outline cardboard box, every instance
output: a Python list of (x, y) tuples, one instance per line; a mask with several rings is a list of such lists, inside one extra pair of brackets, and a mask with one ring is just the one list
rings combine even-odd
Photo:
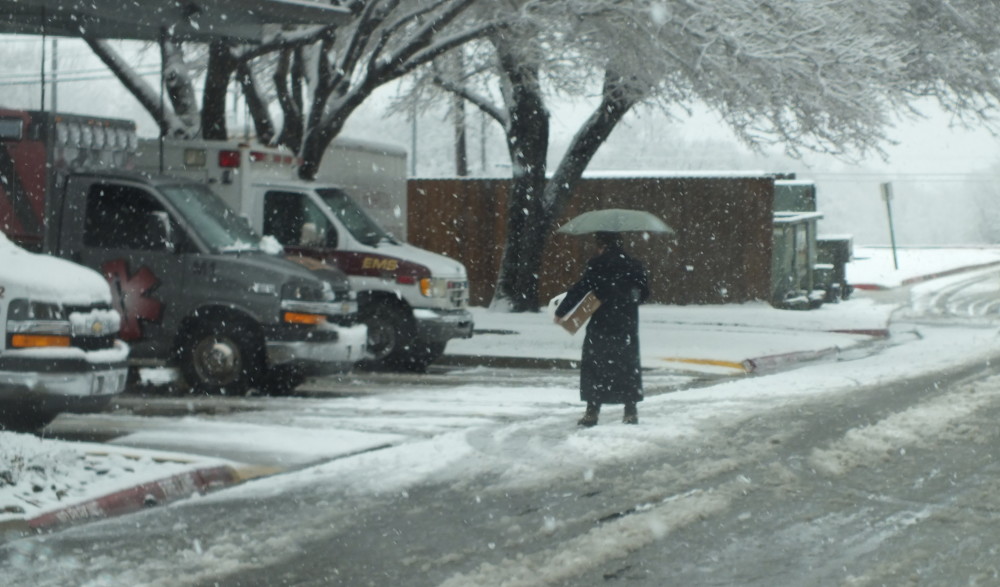
[(598, 308), (602, 302), (595, 296), (593, 292), (588, 292), (575, 308), (558, 321), (561, 326), (571, 334), (575, 334), (579, 329), (583, 327), (591, 316)]

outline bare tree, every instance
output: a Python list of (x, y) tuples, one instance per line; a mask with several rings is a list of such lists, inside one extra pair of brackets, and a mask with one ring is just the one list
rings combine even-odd
[[(497, 30), (501, 25), (501, 20), (486, 16), (485, 10), (469, 11), (477, 0), (370, 0), (359, 4), (357, 16), (350, 29), (342, 29), (341, 39), (333, 35), (322, 41), (315, 64), (314, 89), (310, 107), (305, 118), (303, 142), (299, 153), (304, 163), (300, 167), (300, 176), (306, 179), (314, 177), (326, 148), (342, 129), (347, 119), (377, 88), (396, 80), (454, 49)], [(479, 4), (490, 4), (485, 0), (478, 0)]]
[[(639, 105), (660, 107), (669, 113), (681, 113), (696, 104), (708, 104), (751, 147), (780, 143), (793, 155), (808, 150), (837, 154), (879, 152), (895, 113), (911, 113), (914, 98), (932, 97), (949, 109), (985, 122), (996, 108), (999, 94), (995, 35), (988, 30), (1000, 11), (994, 4), (963, 0), (833, 0), (829, 2), (719, 0), (696, 3), (680, 1), (554, 0), (546, 2), (498, 2), (519, 17), (480, 45), (480, 67), (458, 72), (439, 62), (425, 80), (468, 99), (504, 127), (513, 170), (505, 248), (493, 306), (531, 312), (539, 309), (537, 275), (548, 234), (593, 155), (625, 115)], [(594, 96), (596, 107), (574, 137), (553, 173), (548, 174), (548, 98), (566, 91), (578, 95), (590, 78), (604, 80)]]
[[(104, 41), (87, 39), (92, 48), (133, 93), (159, 123), (163, 135), (212, 139), (227, 139), (225, 95), (234, 76), (243, 90), (260, 140), (289, 147), (301, 156), (300, 176), (312, 179), (330, 142), (338, 135), (348, 117), (379, 87), (400, 78), (457, 47), (497, 30), (502, 24), (501, 12), (468, 9), (478, 5), (491, 6), (486, 0), (369, 0), (348, 3), (354, 18), (345, 25), (287, 31), (254, 45), (240, 44), (220, 39), (191, 53), (198, 67), (190, 67), (181, 45), (166, 37), (161, 43), (169, 108), (162, 107), (158, 92), (142, 81)], [(280, 106), (284, 118), (280, 131), (267, 106), (272, 100)], [(199, 106), (194, 93), (195, 73), (205, 71), (202, 95)]]
[[(229, 137), (226, 122), (226, 99), (231, 81), (238, 72), (237, 79), (247, 94), (251, 113), (261, 130), (261, 124), (268, 122), (266, 105), (255, 90), (256, 81), (249, 64), (263, 55), (293, 50), (315, 43), (319, 39), (329, 36), (331, 28), (314, 26), (275, 34), (254, 45), (221, 39), (206, 45), (190, 43), (193, 48), (186, 52), (186, 46), (166, 35), (159, 42), (162, 67), (162, 80), (165, 96), (161, 96), (160, 89), (152, 87), (104, 40), (84, 36), (85, 40), (93, 51), (137, 99), (157, 122), (162, 136), (223, 140)], [(194, 84), (203, 71), (204, 81), (200, 104)], [(269, 134), (274, 135), (273, 126)]]

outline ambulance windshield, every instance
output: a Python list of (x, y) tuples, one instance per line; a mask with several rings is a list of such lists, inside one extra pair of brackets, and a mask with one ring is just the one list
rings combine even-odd
[(373, 220), (342, 190), (330, 188), (316, 189), (320, 196), (341, 223), (352, 235), (360, 243), (370, 246), (374, 246), (382, 242), (393, 243), (397, 242)]
[(222, 200), (202, 184), (182, 184), (162, 186), (161, 190), (204, 242), (216, 253), (234, 251), (259, 250), (261, 237), (255, 233), (248, 223), (222, 202)]

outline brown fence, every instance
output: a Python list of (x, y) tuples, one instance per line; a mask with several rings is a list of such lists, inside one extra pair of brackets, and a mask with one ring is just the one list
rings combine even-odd
[[(644, 209), (664, 219), (677, 232), (674, 236), (651, 235), (647, 241), (637, 236), (628, 245), (632, 254), (645, 262), (651, 273), (652, 302), (678, 304), (723, 303), (770, 299), (774, 178), (767, 176), (727, 177), (668, 177), (596, 178), (582, 180), (557, 227), (579, 213), (602, 208)], [(455, 258), (467, 267), (471, 284), (471, 303), (479, 306), (488, 305), (492, 298), (504, 244), (508, 179), (418, 179), (409, 181), (409, 239), (414, 245)], [(579, 277), (587, 259), (595, 253), (592, 238), (552, 233), (539, 277), (542, 303), (562, 292)]]

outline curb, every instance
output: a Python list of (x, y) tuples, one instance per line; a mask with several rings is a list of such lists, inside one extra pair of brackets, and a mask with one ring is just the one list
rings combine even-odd
[(743, 365), (745, 372), (749, 374), (773, 371), (792, 363), (811, 361), (837, 355), (841, 350), (837, 347), (831, 347), (812, 351), (799, 351), (747, 359), (743, 361)]
[(576, 359), (560, 359), (525, 357), (520, 357), (461, 355), (450, 355), (446, 354), (433, 363), (436, 365), (462, 367), (522, 368), (527, 369), (578, 369), (580, 361)]
[[(965, 272), (1000, 266), (1000, 261), (995, 261), (973, 265), (955, 268), (925, 275), (911, 277), (901, 281), (900, 285), (905, 286), (962, 273)], [(883, 291), (892, 289), (896, 286), (888, 286), (870, 283), (871, 284), (851, 284), (851, 286), (857, 289), (872, 291)]]
[(12, 530), (24, 529), (37, 531), (46, 530), (75, 523), (121, 515), (215, 490), (238, 483), (244, 479), (237, 470), (230, 466), (215, 466), (181, 473), (155, 481), (146, 483), (56, 510), (47, 512), (26, 520), (11, 522), (9, 526)]

